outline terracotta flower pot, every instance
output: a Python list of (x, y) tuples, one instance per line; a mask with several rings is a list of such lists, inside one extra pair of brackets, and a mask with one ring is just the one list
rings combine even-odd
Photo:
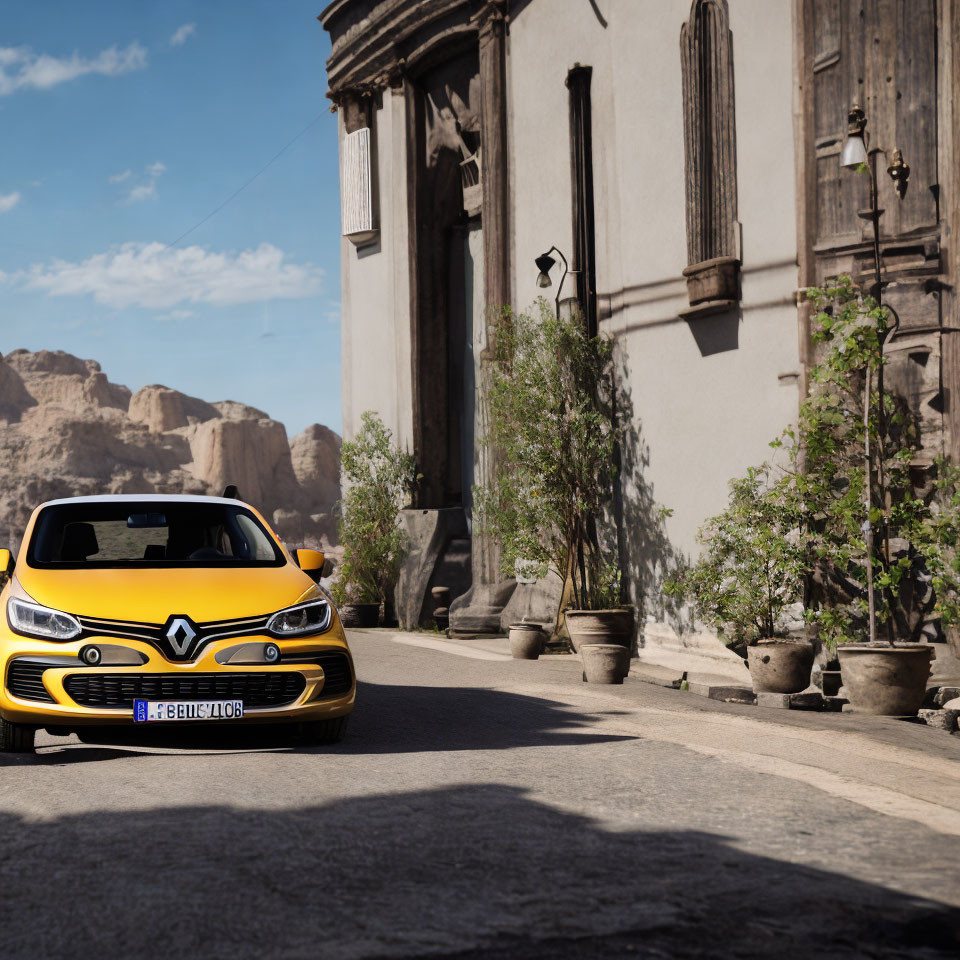
[(903, 643), (892, 647), (882, 642), (870, 643), (841, 645), (838, 650), (844, 687), (852, 709), (859, 713), (888, 716), (915, 716), (922, 705), (934, 650), (930, 644)]
[(622, 684), (624, 677), (629, 673), (630, 652), (629, 647), (620, 644), (588, 643), (583, 645), (580, 651), (584, 680), (589, 683)]
[(545, 640), (544, 632), (538, 624), (526, 623), (510, 624), (509, 633), (511, 657), (518, 659), (536, 660), (542, 651)]
[(635, 616), (633, 608), (620, 608), (594, 611), (582, 610), (566, 610), (566, 624), (574, 650), (579, 653), (582, 646), (590, 644), (621, 644), (629, 649), (635, 633)]
[(369, 603), (347, 603), (337, 608), (343, 626), (355, 628), (369, 628), (378, 626), (380, 613), (380, 605)]
[(748, 647), (748, 662), (754, 693), (767, 692), (785, 694), (801, 692), (809, 685), (814, 658), (814, 647), (808, 640), (770, 639)]

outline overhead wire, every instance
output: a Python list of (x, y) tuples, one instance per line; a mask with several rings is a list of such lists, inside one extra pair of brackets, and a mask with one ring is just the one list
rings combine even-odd
[(290, 147), (313, 127), (328, 111), (324, 110), (313, 119), (277, 152), (272, 158), (213, 210), (170, 243), (166, 244), (164, 249), (169, 249), (175, 246), (218, 213), (248, 187), (276, 161)]

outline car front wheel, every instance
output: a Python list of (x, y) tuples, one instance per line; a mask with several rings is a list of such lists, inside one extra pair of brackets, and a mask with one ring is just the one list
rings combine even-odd
[(0, 717), (0, 752), (18, 752), (29, 753), (34, 751), (35, 728), (31, 726), (10, 722)]

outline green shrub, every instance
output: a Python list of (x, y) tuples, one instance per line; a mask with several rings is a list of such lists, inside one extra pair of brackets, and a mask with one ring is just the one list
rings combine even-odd
[(783, 615), (786, 608), (801, 601), (804, 566), (804, 552), (799, 535), (800, 518), (792, 495), (789, 478), (776, 478), (770, 464), (748, 470), (746, 476), (731, 481), (729, 503), (723, 512), (707, 521), (697, 536), (705, 549), (699, 561), (666, 581), (665, 589), (668, 594), (690, 600), (698, 618), (717, 629), (721, 638), (731, 646), (739, 647), (784, 634)]
[(405, 551), (405, 535), (400, 523), (400, 509), (407, 504), (418, 479), (415, 458), (393, 445), (391, 432), (373, 411), (362, 413), (360, 429), (352, 440), (342, 443), (341, 464), (345, 492), (341, 501), (340, 538), (345, 550), (338, 580), (334, 587), (335, 602), (378, 603), (386, 600), (396, 582)]

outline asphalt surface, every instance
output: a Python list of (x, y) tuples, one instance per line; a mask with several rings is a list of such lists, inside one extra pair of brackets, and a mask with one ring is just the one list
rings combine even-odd
[(353, 958), (398, 957), (501, 958), (960, 957), (960, 737), (893, 720), (804, 714), (724, 704), (640, 683), (600, 688), (583, 684), (574, 658), (548, 657), (536, 663), (473, 658), (396, 642), (381, 634), (359, 634), (352, 639), (361, 685), (347, 739), (339, 746), (305, 748), (278, 734), (198, 729), (194, 736), (93, 745), (42, 735), (37, 756), (0, 755), (0, 954), (6, 958)]

